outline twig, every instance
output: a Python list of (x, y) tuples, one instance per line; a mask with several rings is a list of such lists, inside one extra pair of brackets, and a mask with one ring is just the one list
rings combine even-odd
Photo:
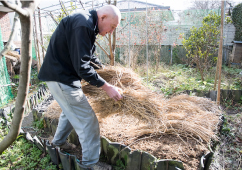
[(101, 68), (96, 64), (91, 61), (90, 62), (90, 63), (97, 67), (99, 69)]
[(104, 52), (108, 57), (111, 61), (111, 57), (110, 56), (104, 48), (96, 41), (95, 42)]

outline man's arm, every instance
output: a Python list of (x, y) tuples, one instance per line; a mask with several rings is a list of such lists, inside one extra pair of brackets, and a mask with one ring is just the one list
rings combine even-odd
[(100, 87), (106, 92), (109, 97), (114, 99), (115, 100), (120, 100), (122, 97), (119, 92), (120, 90), (123, 91), (117, 87), (113, 86), (108, 83), (101, 77), (99, 75), (90, 64), (90, 62), (92, 58), (92, 53), (91, 49), (93, 48), (91, 41), (91, 36), (95, 35), (91, 32), (93, 31), (85, 27), (81, 27), (77, 29), (74, 30), (76, 31), (72, 36), (72, 40), (70, 43), (70, 53), (72, 61), (72, 63), (78, 75), (90, 84), (95, 86)]

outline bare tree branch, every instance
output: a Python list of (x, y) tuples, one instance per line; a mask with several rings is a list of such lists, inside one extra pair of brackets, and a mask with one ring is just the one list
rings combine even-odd
[(79, 0), (79, 1), (83, 8), (85, 11), (85, 9), (81, 1), (82, 0)]
[(14, 20), (12, 30), (8, 41), (4, 48), (0, 53), (0, 59), (10, 50), (13, 40), (14, 37), (17, 29), (19, 25), (18, 26), (19, 17), (18, 13), (15, 12)]
[(104, 52), (109, 58), (110, 60), (111, 58), (110, 56), (105, 49), (96, 41), (95, 42)]
[(65, 7), (62, 1), (60, 0), (59, 0), (61, 7), (67, 17), (69, 15), (66, 9), (65, 8)]
[(37, 37), (36, 40), (37, 38), (37, 41), (45, 52), (47, 51), (45, 47), (44, 48), (44, 44), (43, 46)]
[(52, 13), (50, 11), (50, 15), (49, 13), (46, 14), (49, 14), (55, 23), (56, 25), (56, 27), (59, 23), (54, 17)]
[(1, 2), (4, 6), (9, 8), (13, 10), (19, 14), (20, 15), (24, 15), (22, 16), (28, 17), (29, 15), (28, 11), (25, 10), (18, 6), (19, 5), (9, 3), (5, 0), (1, 1)]

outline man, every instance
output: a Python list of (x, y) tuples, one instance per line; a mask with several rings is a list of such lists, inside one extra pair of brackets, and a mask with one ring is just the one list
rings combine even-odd
[(120, 22), (121, 16), (120, 12), (117, 7), (111, 5), (107, 5), (96, 11), (83, 11), (64, 18), (62, 20), (51, 37), (50, 41), (44, 61), (38, 76), (39, 79), (46, 82), (52, 94), (62, 109), (62, 112), (59, 119), (59, 122), (52, 144), (61, 148), (66, 149), (74, 148), (67, 144), (66, 139), (74, 127), (82, 147), (82, 166), (85, 168), (91, 168), (99, 161), (100, 147), (100, 137), (98, 120), (95, 114), (82, 91), (80, 81), (83, 79), (93, 85), (102, 88), (107, 94), (111, 98), (115, 100), (120, 100), (122, 97), (119, 92), (117, 87), (112, 86), (99, 76), (94, 69), (95, 65), (100, 65), (99, 61), (93, 54), (95, 50), (94, 42), (98, 33), (103, 36), (114, 31)]

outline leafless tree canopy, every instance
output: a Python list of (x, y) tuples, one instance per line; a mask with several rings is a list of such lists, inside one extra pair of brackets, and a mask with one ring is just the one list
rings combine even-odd
[(190, 9), (216, 9), (221, 7), (221, 1), (215, 0), (211, 0), (201, 1), (193, 0), (195, 1), (191, 2), (191, 6)]

